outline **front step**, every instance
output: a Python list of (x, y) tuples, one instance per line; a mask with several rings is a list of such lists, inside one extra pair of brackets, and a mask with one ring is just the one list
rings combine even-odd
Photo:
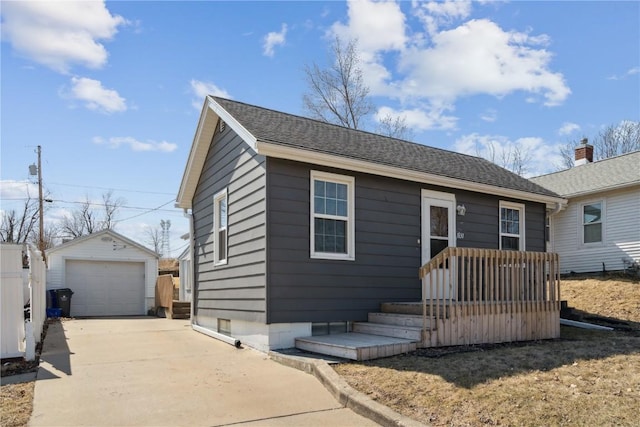
[(392, 356), (405, 353), (416, 350), (417, 346), (416, 342), (406, 339), (372, 335), (353, 332), (348, 333), (317, 336), (300, 338), (296, 338), (295, 343), (296, 348), (303, 350), (347, 359), (360, 361)]
[[(382, 312), (368, 313), (368, 322), (373, 323), (379, 323), (391, 325), (405, 326), (422, 328), (423, 324), (423, 315), (403, 314)], [(427, 328), (429, 328), (432, 320), (431, 318), (427, 318)]]
[[(421, 302), (389, 302), (381, 304), (381, 311), (385, 313), (391, 313), (411, 315), (422, 315), (423, 311), (423, 307)], [(448, 317), (449, 305), (439, 302), (433, 304), (433, 311), (432, 316), (438, 314), (440, 318), (444, 317)], [(426, 308), (428, 317), (431, 309), (431, 305), (427, 304)]]
[(362, 322), (353, 322), (353, 331), (359, 333), (406, 339), (414, 341), (421, 341), (422, 331), (422, 327), (408, 326), (403, 326), (391, 324)]

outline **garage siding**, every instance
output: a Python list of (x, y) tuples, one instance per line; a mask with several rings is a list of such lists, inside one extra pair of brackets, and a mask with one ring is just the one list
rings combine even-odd
[(78, 315), (73, 310), (75, 303), (74, 299), (81, 296), (78, 292), (82, 282), (70, 282), (67, 273), (68, 262), (79, 261), (101, 263), (123, 263), (124, 271), (128, 270), (127, 266), (132, 263), (142, 267), (144, 276), (142, 284), (138, 285), (143, 295), (143, 302), (136, 314), (146, 314), (147, 310), (155, 305), (155, 285), (158, 268), (158, 261), (153, 252), (130, 240), (112, 231), (105, 231), (77, 239), (52, 249), (48, 251), (47, 289), (71, 288), (74, 293), (72, 300), (72, 315)]

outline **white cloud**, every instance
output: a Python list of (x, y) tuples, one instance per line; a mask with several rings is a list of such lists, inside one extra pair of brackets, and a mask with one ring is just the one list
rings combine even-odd
[(414, 0), (412, 3), (413, 12), (424, 24), (429, 34), (435, 34), (440, 26), (444, 24), (448, 24), (457, 19), (465, 19), (471, 14), (471, 0), (447, 0), (443, 2), (438, 1), (420, 2)]
[(386, 106), (378, 109), (375, 116), (375, 120), (379, 122), (384, 118), (388, 116), (394, 118), (398, 117), (403, 118), (408, 128), (421, 131), (433, 129), (448, 130), (455, 129), (457, 121), (456, 117), (450, 116), (445, 114), (446, 110), (433, 108), (417, 108), (396, 110)]
[(270, 32), (264, 37), (263, 52), (264, 56), (273, 57), (274, 53), (274, 47), (284, 45), (285, 41), (286, 41), (287, 25), (283, 22), (280, 32)]
[(107, 139), (100, 137), (94, 137), (92, 141), (94, 144), (101, 145), (105, 145), (110, 148), (115, 149), (121, 146), (128, 146), (132, 151), (145, 152), (153, 151), (164, 152), (174, 152), (177, 148), (177, 144), (164, 141), (159, 142), (150, 140), (146, 141), (147, 142), (140, 141), (132, 137), (111, 137)]
[(501, 97), (516, 91), (523, 91), (536, 94), (542, 94), (545, 99), (544, 104), (549, 106), (561, 104), (571, 91), (565, 84), (562, 74), (547, 70), (552, 55), (544, 49), (536, 49), (526, 44), (527, 35), (522, 33), (505, 32), (496, 24), (487, 20), (472, 20), (452, 30), (441, 31), (433, 37), (433, 46), (426, 49), (414, 48), (407, 51), (400, 62), (400, 70), (406, 72), (406, 77), (398, 84), (405, 96), (419, 96), (453, 102), (460, 97), (485, 94)]
[(572, 133), (581, 129), (581, 128), (578, 124), (570, 122), (564, 122), (558, 131), (559, 136), (560, 135), (568, 135)]
[(489, 122), (495, 122), (497, 119), (497, 111), (494, 109), (488, 109), (484, 111), (484, 112), (480, 114), (480, 118), (484, 121)]
[(477, 133), (461, 136), (454, 144), (454, 151), (484, 158), (494, 162), (500, 166), (504, 166), (504, 160), (517, 151), (524, 157), (526, 165), (524, 176), (529, 177), (553, 172), (562, 161), (559, 144), (547, 144), (541, 137), (523, 137), (512, 141), (508, 137), (499, 135), (481, 135)]
[[(3, 206), (6, 201), (11, 201), (11, 199), (15, 199), (38, 198), (38, 185), (26, 180), (25, 181), (9, 180), (0, 180), (0, 199), (3, 200)], [(27, 167), (25, 164), (25, 172)]]
[(88, 78), (80, 77), (72, 77), (71, 82), (71, 87), (70, 91), (64, 93), (64, 96), (84, 102), (86, 107), (91, 110), (97, 110), (106, 113), (121, 112), (127, 110), (126, 100), (119, 95), (117, 91), (103, 87), (100, 81)]
[(405, 34), (406, 26), (406, 18), (400, 9), (400, 5), (392, 1), (374, 1), (365, 0), (348, 2), (348, 13), (349, 21), (347, 25), (337, 22), (331, 28), (330, 35), (338, 36), (346, 40), (358, 39), (358, 47), (362, 52), (371, 54), (378, 51), (395, 50), (402, 50), (407, 42), (407, 38)]
[(109, 40), (116, 34), (119, 26), (126, 24), (126, 20), (120, 16), (110, 14), (103, 1), (66, 1), (62, 3), (51, 1), (13, 1), (2, 3), (2, 38), (9, 41), (17, 53), (61, 73), (67, 73), (73, 64), (77, 64), (91, 68), (100, 68), (106, 63), (108, 54), (101, 40)]
[(633, 67), (625, 72), (624, 74), (620, 75), (612, 75), (606, 78), (609, 80), (622, 80), (626, 79), (626, 78), (640, 73), (640, 67)]
[(201, 81), (193, 79), (190, 82), (191, 91), (196, 97), (196, 99), (192, 100), (192, 106), (198, 110), (202, 109), (203, 103), (204, 98), (208, 95), (231, 99), (231, 95), (225, 90), (220, 88), (216, 85), (214, 83)]
[[(525, 102), (542, 103), (547, 106), (559, 105), (572, 93), (561, 73), (553, 71), (550, 66), (553, 55), (547, 48), (551, 39), (545, 34), (531, 34), (531, 30), (520, 31), (507, 31), (488, 19), (477, 19), (459, 23), (470, 17), (472, 5), (470, 1), (422, 2), (414, 1), (410, 10), (411, 15), (403, 13), (398, 2), (362, 0), (348, 3), (348, 19), (346, 23), (338, 22), (333, 24), (329, 35), (358, 40), (364, 79), (372, 96), (382, 96), (399, 100), (406, 110), (415, 112), (423, 110), (433, 128), (451, 128), (456, 118), (442, 112), (453, 112), (459, 98), (486, 95), (500, 98), (518, 92), (524, 93)], [(418, 19), (424, 24), (425, 31), (408, 34), (407, 19)], [(491, 120), (494, 115), (484, 115), (483, 120)]]

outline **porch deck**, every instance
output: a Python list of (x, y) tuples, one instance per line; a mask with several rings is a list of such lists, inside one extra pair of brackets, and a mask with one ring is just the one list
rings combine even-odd
[[(391, 302), (381, 304), (381, 313), (369, 313), (369, 322), (354, 322), (353, 333), (302, 338), (296, 339), (296, 347), (305, 350), (357, 360), (365, 360), (405, 353), (420, 347), (433, 347), (495, 343), (556, 338), (560, 335), (560, 285), (557, 254), (457, 248), (447, 248), (420, 269), (423, 299), (419, 302)], [(388, 337), (399, 342), (384, 341)]]

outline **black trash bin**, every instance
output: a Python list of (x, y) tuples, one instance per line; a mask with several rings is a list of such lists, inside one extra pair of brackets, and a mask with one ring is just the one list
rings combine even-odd
[(64, 317), (71, 317), (70, 307), (71, 305), (71, 298), (73, 294), (72, 290), (68, 288), (61, 288), (63, 289), (58, 289), (56, 293), (58, 306), (61, 310), (61, 315)]

